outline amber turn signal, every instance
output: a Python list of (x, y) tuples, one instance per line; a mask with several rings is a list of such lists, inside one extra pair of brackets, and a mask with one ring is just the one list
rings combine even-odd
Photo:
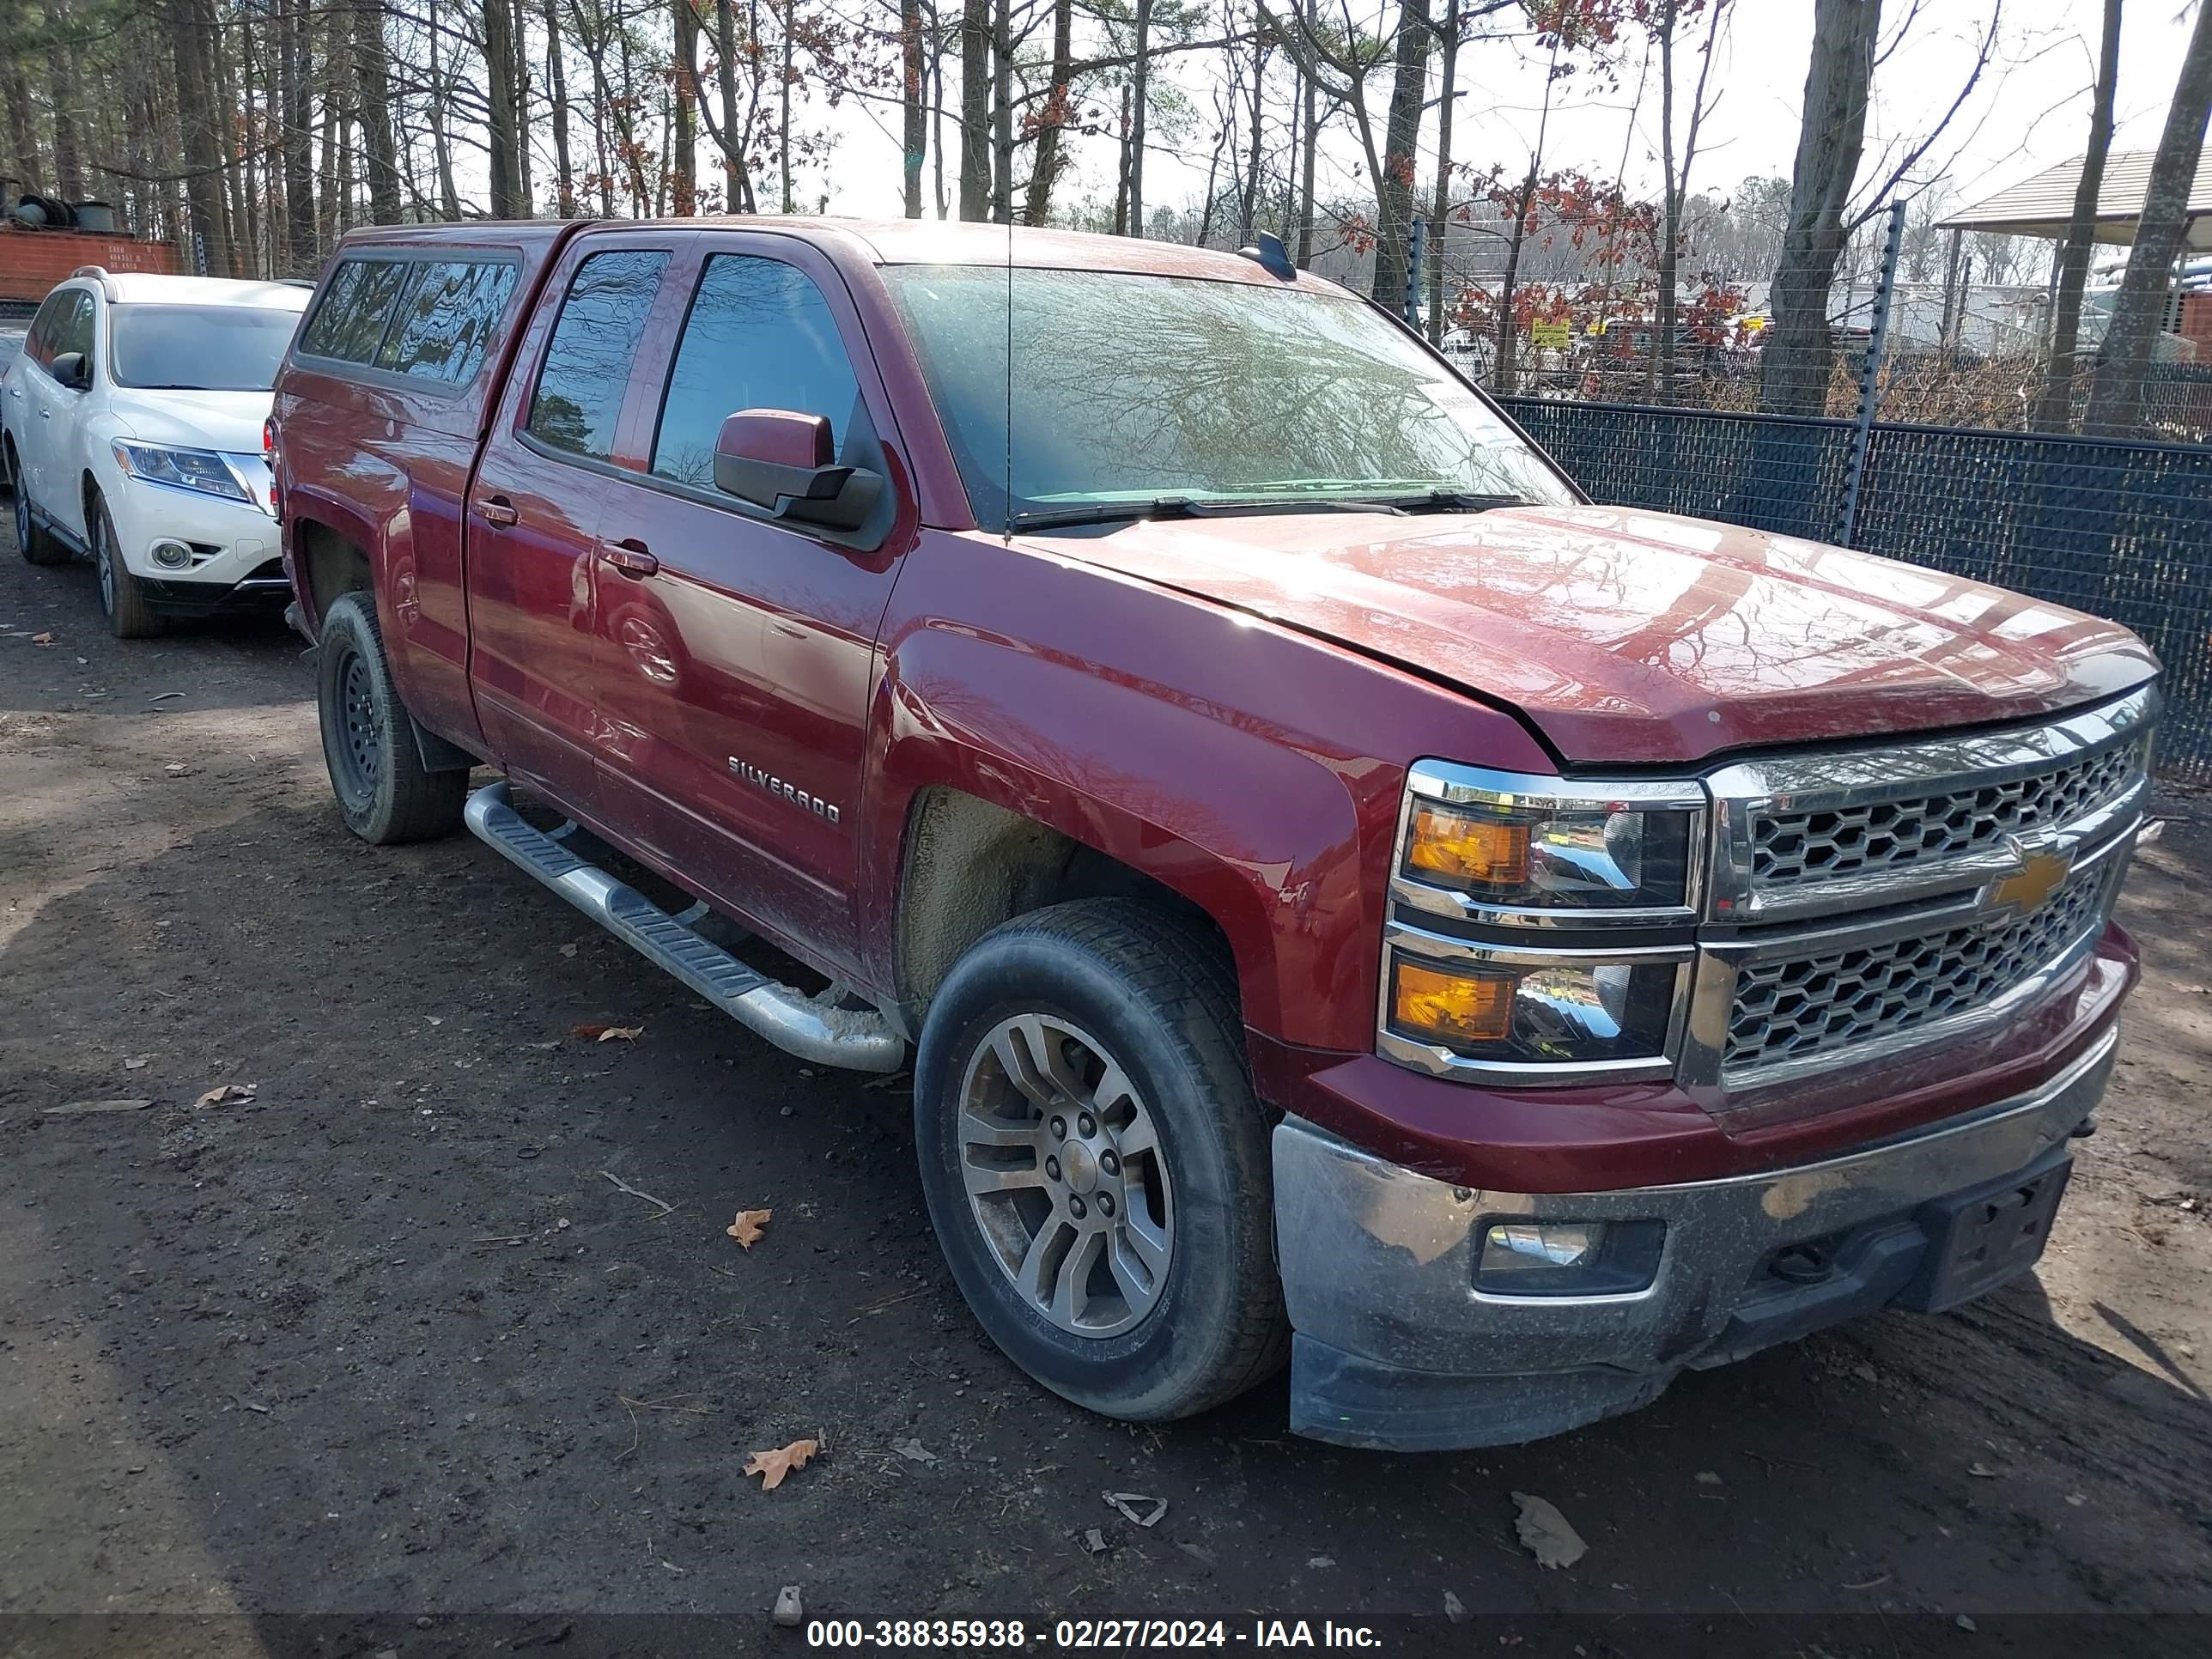
[(1508, 889), (1525, 885), (1529, 876), (1530, 826), (1476, 817), (1424, 805), (1415, 810), (1406, 855), (1412, 866), (1461, 881)]
[(1403, 1030), (1457, 1043), (1501, 1042), (1509, 1036), (1516, 981), (1495, 975), (1464, 975), (1401, 960), (1395, 964), (1392, 992), (1393, 1023)]

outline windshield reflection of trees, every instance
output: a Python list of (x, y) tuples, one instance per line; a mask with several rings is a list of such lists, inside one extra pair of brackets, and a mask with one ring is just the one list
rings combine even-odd
[(1306, 481), (1332, 486), (1326, 493), (1437, 489), (1567, 499), (1550, 471), (1465, 389), (1380, 318), (1354, 302), (1225, 283), (1099, 273), (1017, 270), (1012, 283), (1013, 377), (1006, 380), (1008, 283), (1005, 272), (979, 268), (900, 273), (896, 279), (974, 495), (998, 501), (1006, 484), (1008, 425), (1015, 507), (1073, 498), (1255, 494)]

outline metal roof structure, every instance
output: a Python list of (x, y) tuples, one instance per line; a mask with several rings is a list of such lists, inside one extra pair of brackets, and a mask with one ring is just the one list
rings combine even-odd
[[(2061, 240), (2066, 238), (2084, 158), (2077, 158), (2051, 168), (1939, 222), (1936, 228), (1982, 231)], [(2099, 242), (2125, 246), (2133, 242), (2148, 185), (2154, 151), (2115, 152), (2108, 155), (2100, 189), (2094, 236)], [(2212, 149), (2201, 158), (2190, 198), (2185, 246), (2212, 250)]]

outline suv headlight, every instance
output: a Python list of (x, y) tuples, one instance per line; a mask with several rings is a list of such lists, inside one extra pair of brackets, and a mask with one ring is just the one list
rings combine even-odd
[(119, 441), (112, 441), (112, 449), (119, 468), (131, 478), (187, 489), (250, 503), (253, 496), (220, 453), (154, 446)]
[(1658, 1078), (1670, 1074), (1691, 984), (1707, 804), (1700, 784), (1643, 781), (1593, 783), (1422, 762), (1410, 774), (1393, 870), (1391, 920), (1383, 962), (1377, 1048), (1386, 1056), (1431, 1072), (1517, 1084)]

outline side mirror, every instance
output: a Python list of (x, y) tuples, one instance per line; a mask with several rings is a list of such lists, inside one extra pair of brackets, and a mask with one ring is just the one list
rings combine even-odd
[(727, 416), (718, 434), (714, 466), (714, 483), (720, 489), (789, 521), (842, 531), (858, 531), (866, 524), (881, 496), (884, 481), (879, 473), (835, 463), (830, 425), (827, 418), (785, 410), (752, 409)]
[(49, 372), (57, 381), (67, 389), (82, 390), (88, 388), (91, 382), (91, 369), (89, 361), (84, 354), (77, 352), (64, 352), (52, 359)]

